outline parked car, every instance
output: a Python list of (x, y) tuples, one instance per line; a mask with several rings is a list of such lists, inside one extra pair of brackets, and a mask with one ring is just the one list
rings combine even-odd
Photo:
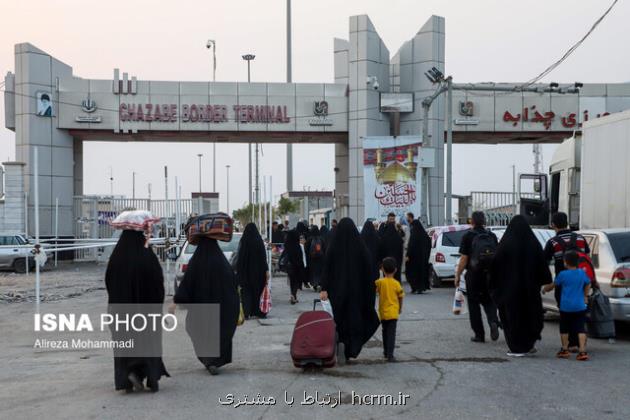
[[(602, 291), (609, 299), (614, 318), (618, 321), (630, 321), (630, 229), (626, 228), (590, 230), (579, 231), (586, 239), (591, 250), (591, 257), (595, 270), (596, 278)], [(546, 310), (557, 312), (558, 308), (553, 293), (543, 294), (543, 305)]]
[[(196, 248), (196, 245), (191, 244), (187, 240), (175, 260), (175, 266), (174, 289), (176, 290), (183, 278), (190, 259)], [(238, 249), (238, 245), (242, 236), (242, 233), (234, 233), (230, 242), (217, 241), (226, 258), (232, 264), (232, 258), (236, 253)]]
[(430, 267), (430, 279), (432, 287), (440, 287), (444, 281), (454, 281), (455, 269), (460, 256), (459, 249), (462, 238), (466, 232), (470, 229), (471, 225), (452, 225), (448, 226), (438, 226), (427, 229), (427, 232), (432, 241), (432, 245), (429, 259)]
[(24, 236), (15, 234), (0, 234), (0, 268), (14, 270), (19, 273), (23, 273), (26, 272), (26, 263), (28, 258), (29, 269), (33, 269), (35, 265), (35, 260), (34, 262), (32, 251), (33, 247)]

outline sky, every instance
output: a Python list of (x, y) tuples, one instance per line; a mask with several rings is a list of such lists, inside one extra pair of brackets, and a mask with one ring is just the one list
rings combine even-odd
[[(81, 0), (40, 0), (20, 1), (3, 0), (0, 30), (0, 72), (14, 71), (14, 44), (27, 41), (73, 67), (76, 76), (111, 80), (115, 66), (143, 80), (211, 80), (211, 56), (205, 45), (209, 38), (217, 41), (217, 81), (246, 81), (247, 69), (240, 55), (251, 52), (257, 56), (252, 63), (252, 81), (281, 82), (286, 80), (285, 0), (266, 0), (158, 2), (151, 0), (88, 2)], [(612, 1), (604, 0), (527, 0), (428, 1), (406, 0), (293, 0), (293, 82), (333, 82), (333, 37), (348, 39), (349, 15), (368, 14), (392, 55), (434, 14), (446, 18), (446, 71), (457, 82), (522, 82), (540, 73), (585, 33)], [(84, 147), (84, 194), (109, 194), (111, 170), (114, 180), (114, 194), (132, 195), (132, 173), (136, 171), (136, 197), (147, 197), (147, 185), (152, 183), (152, 197), (164, 197), (163, 167), (168, 164), (171, 195), (176, 175), (182, 187), (182, 198), (199, 189), (198, 153), (202, 153), (202, 190), (212, 191), (212, 144), (85, 142)], [(601, 25), (573, 55), (542, 82), (630, 82), (630, 57), (627, 52), (627, 20), (630, 15), (630, 2), (621, 0)], [(530, 145), (455, 145), (453, 159), (453, 192), (459, 195), (474, 191), (512, 191), (512, 164), (518, 172), (532, 172), (533, 158)], [(295, 145), (294, 150), (294, 189), (334, 189), (334, 145)], [(218, 144), (216, 189), (221, 193), (221, 208), (225, 209), (226, 165), (230, 165), (230, 208), (235, 209), (247, 201), (247, 144)], [(285, 145), (267, 145), (262, 150), (260, 174), (273, 179), (273, 196), (285, 191)], [(12, 160), (15, 156), (14, 132), (4, 128), (4, 102), (0, 99), (0, 160)], [(544, 168), (548, 166), (556, 145), (543, 146)]]

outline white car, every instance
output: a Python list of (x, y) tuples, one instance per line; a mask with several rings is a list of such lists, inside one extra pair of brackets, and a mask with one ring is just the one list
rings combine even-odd
[(430, 274), (432, 287), (440, 287), (445, 280), (454, 281), (455, 271), (458, 261), (460, 257), (459, 250), (462, 238), (466, 232), (470, 229), (471, 225), (451, 225), (449, 226), (438, 226), (427, 229), (427, 232), (431, 239), (432, 244), (429, 260), (431, 268)]
[[(600, 286), (601, 290), (609, 299), (614, 319), (620, 321), (630, 321), (630, 229), (626, 228), (617, 229), (585, 230), (579, 232), (587, 241), (591, 250), (591, 257), (595, 270), (596, 279)], [(557, 312), (558, 308), (553, 293), (543, 294), (543, 305), (546, 310)]]
[[(187, 240), (175, 260), (175, 267), (174, 290), (176, 290), (183, 278), (188, 265), (188, 263), (193, 254), (196, 249), (196, 245), (190, 244)], [(237, 252), (239, 243), (243, 233), (234, 233), (230, 242), (217, 241), (225, 256), (228, 261), (232, 262), (232, 256)]]

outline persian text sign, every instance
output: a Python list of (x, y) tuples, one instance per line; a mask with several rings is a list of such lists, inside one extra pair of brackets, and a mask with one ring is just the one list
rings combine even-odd
[(147, 103), (143, 104), (127, 103), (121, 103), (119, 107), (119, 117), (121, 121), (140, 122), (188, 122), (219, 123), (231, 121), (242, 123), (263, 123), (276, 124), (289, 123), (291, 120), (287, 113), (287, 105), (234, 105), (230, 107), (223, 105), (195, 104), (182, 104), (180, 111), (177, 104), (159, 104)]

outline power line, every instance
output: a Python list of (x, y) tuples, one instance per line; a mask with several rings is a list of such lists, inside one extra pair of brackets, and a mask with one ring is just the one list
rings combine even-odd
[(540, 74), (529, 80), (524, 84), (520, 87), (523, 88), (529, 86), (537, 82), (544, 77), (550, 73), (561, 64), (590, 36), (603, 20), (611, 11), (618, 2), (618, 0), (614, 0), (608, 8), (595, 22), (584, 36), (567, 50), (562, 57), (548, 67), (542, 72)]

